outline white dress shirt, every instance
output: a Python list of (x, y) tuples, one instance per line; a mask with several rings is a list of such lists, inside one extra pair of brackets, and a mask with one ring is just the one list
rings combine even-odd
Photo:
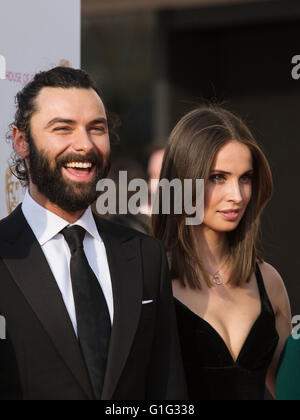
[[(40, 245), (60, 290), (76, 334), (77, 336), (77, 327), (75, 307), (70, 272), (70, 263), (71, 255), (69, 247), (60, 231), (70, 225), (67, 221), (47, 210), (32, 199), (32, 198), (27, 190), (22, 206), (22, 210), (25, 217)], [(78, 221), (73, 225), (78, 225), (84, 228), (87, 232), (84, 241), (84, 249), (89, 263), (99, 282), (106, 300), (110, 316), (112, 323), (114, 312), (112, 287), (110, 273), (105, 246), (103, 241), (100, 236), (90, 206)]]

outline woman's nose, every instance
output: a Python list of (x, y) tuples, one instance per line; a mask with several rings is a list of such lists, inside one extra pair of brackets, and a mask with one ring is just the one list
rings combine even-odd
[(239, 182), (237, 181), (233, 181), (229, 183), (228, 188), (228, 199), (237, 203), (241, 203), (243, 200), (243, 198), (241, 186)]

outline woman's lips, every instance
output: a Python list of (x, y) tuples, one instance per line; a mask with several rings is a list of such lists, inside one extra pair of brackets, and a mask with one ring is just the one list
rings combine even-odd
[(229, 210), (227, 211), (221, 211), (219, 212), (226, 220), (231, 221), (236, 221), (238, 219), (240, 212), (240, 210)]

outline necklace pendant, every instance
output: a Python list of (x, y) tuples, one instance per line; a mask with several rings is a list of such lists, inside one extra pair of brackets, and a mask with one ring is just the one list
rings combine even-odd
[(218, 274), (216, 274), (213, 278), (214, 283), (219, 286), (224, 284), (220, 275)]

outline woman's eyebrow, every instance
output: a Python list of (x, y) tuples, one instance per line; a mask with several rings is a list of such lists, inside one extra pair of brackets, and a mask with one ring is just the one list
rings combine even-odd
[(216, 172), (228, 175), (232, 175), (230, 174), (232, 173), (221, 170), (216, 169), (214, 170), (209, 171), (212, 172)]
[[(226, 175), (232, 175), (231, 173), (226, 171), (216, 169), (214, 170), (209, 171), (212, 173), (216, 172)], [(246, 174), (254, 171), (253, 170), (252, 168), (248, 170), (243, 173)]]

